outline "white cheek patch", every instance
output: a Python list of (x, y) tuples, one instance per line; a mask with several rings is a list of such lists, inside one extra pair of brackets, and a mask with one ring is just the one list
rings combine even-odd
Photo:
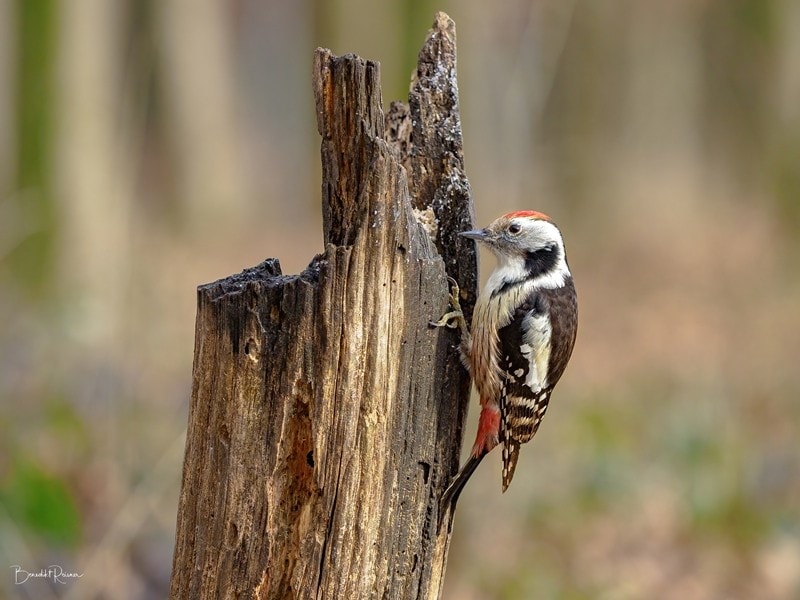
[(495, 252), (499, 262), (497, 267), (490, 276), (485, 287), (485, 293), (492, 294), (512, 283), (516, 282), (530, 284), (532, 289), (556, 289), (562, 287), (570, 273), (563, 251), (553, 269), (546, 273), (540, 274), (531, 279), (525, 264), (524, 258), (519, 255), (507, 255)]
[(500, 262), (497, 268), (493, 271), (488, 280), (484, 292), (490, 296), (510, 282), (525, 281), (527, 276), (527, 272), (524, 267), (524, 263), (520, 260), (513, 260), (507, 257), (500, 257)]

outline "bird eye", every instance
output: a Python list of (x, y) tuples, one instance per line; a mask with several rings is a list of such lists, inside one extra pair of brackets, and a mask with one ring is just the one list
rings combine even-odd
[(520, 225), (517, 223), (511, 223), (508, 227), (508, 232), (515, 235), (519, 233), (521, 229)]

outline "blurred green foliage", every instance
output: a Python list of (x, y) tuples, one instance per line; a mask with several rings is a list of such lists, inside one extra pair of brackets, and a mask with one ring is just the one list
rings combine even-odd
[(15, 280), (35, 296), (52, 289), (56, 227), (56, 208), (54, 200), (54, 171), (53, 164), (55, 115), (57, 104), (55, 67), (56, 63), (58, 4), (57, 0), (21, 0), (17, 3), (18, 15), (18, 54), (16, 110), (17, 120), (17, 172), (14, 185), (22, 196), (22, 219), (31, 232), (6, 258)]
[[(0, 472), (0, 515), (11, 520), (17, 529), (42, 543), (67, 548), (75, 547), (81, 540), (82, 518), (75, 494), (74, 469), (91, 455), (92, 447), (86, 422), (80, 418), (71, 404), (64, 398), (54, 397), (42, 403), (40, 415), (28, 411), (5, 417), (3, 426), (10, 434), (4, 440), (2, 446), (4, 458)], [(54, 453), (59, 459), (59, 465), (47, 466), (53, 460), (42, 460), (42, 454)], [(37, 440), (38, 454), (31, 452), (31, 436)]]
[(81, 516), (69, 488), (62, 478), (45, 471), (42, 466), (23, 456), (12, 457), (9, 471), (5, 474), (0, 485), (0, 503), (4, 510), (4, 516), (11, 519), (17, 528), (21, 528), (29, 535), (40, 537), (44, 543), (62, 546), (75, 546), (80, 540)]

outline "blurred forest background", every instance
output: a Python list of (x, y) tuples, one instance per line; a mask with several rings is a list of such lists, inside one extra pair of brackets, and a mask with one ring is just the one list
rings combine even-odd
[[(319, 157), (311, 83), (312, 54), (317, 45), (381, 61), (384, 103), (405, 98), (416, 55), (436, 10), (446, 10), (458, 25), (460, 91), (467, 166), (480, 225), (511, 209), (536, 208), (553, 216), (565, 233), (582, 309), (577, 349), (540, 434), (525, 450), (513, 487), (501, 496), (498, 456), (484, 463), (460, 501), (445, 589), (445, 599), (779, 599), (800, 597), (800, 7), (796, 0), (538, 0), (482, 1), (254, 0), (0, 0), (0, 569), (0, 598), (164, 598), (168, 586), (190, 389), (196, 286), (278, 256), (286, 273), (299, 272), (322, 247)], [(11, 565), (34, 571), (55, 564), (85, 576), (64, 586), (37, 581), (15, 586)], [(493, 263), (482, 260), (483, 279)]]

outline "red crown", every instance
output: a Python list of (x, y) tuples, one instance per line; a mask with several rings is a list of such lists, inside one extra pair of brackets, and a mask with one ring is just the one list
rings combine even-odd
[(541, 212), (529, 210), (524, 210), (520, 211), (517, 211), (505, 214), (505, 218), (512, 219), (518, 217), (524, 217), (548, 221), (553, 221), (550, 217)]

